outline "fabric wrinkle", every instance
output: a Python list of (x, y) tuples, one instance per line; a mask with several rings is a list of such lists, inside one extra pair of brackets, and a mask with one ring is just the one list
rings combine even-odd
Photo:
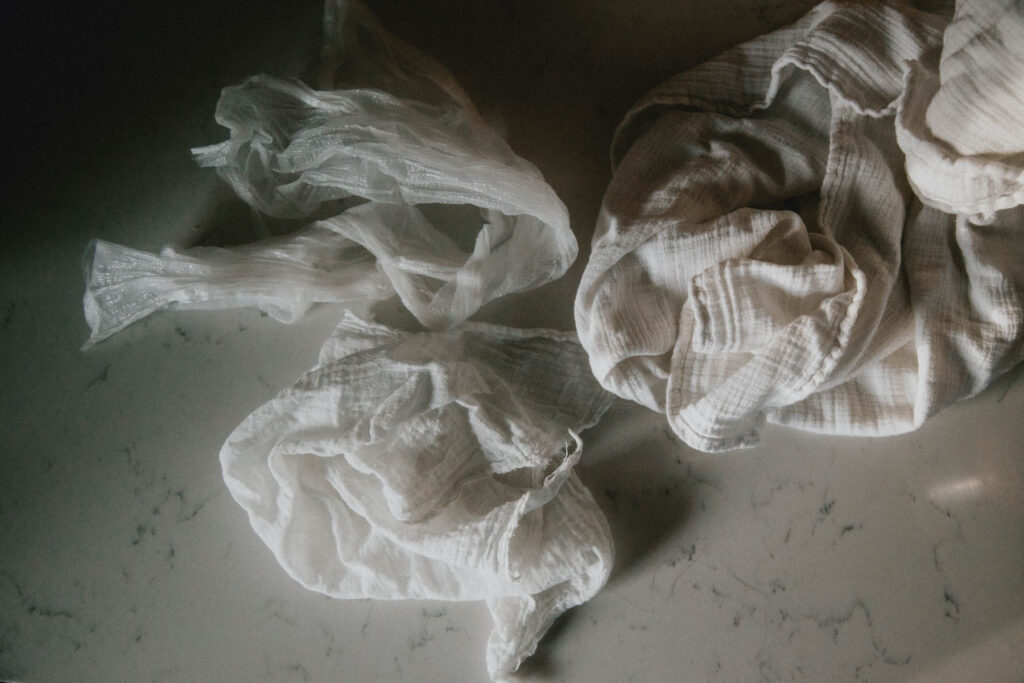
[[(226, 141), (192, 150), (199, 165), (214, 168), (240, 199), (271, 218), (311, 222), (298, 232), (248, 247), (167, 249), (156, 256), (99, 242), (87, 274), (85, 301), (92, 344), (154, 312), (167, 307), (207, 309), (254, 306), (290, 323), (316, 302), (345, 303), (387, 298), (396, 293), (422, 325), (437, 330), (454, 327), (493, 299), (538, 287), (563, 275), (579, 252), (565, 207), (534, 165), (515, 154), (481, 119), (454, 79), (442, 66), (389, 35), (357, 0), (326, 0), (323, 90), (315, 90), (298, 81), (261, 75), (222, 90), (215, 119), (230, 132)], [(291, 242), (311, 233), (318, 235), (328, 249), (350, 249), (359, 263), (323, 266), (315, 253), (301, 253)], [(476, 207), (474, 217), (433, 214), (436, 225), (419, 206)], [(450, 236), (467, 226), (476, 237), (466, 252)], [(182, 269), (209, 270), (212, 275), (196, 277), (194, 286), (180, 282)], [(289, 258), (270, 245), (290, 252)]]
[[(898, 1), (825, 1), (794, 23), (726, 51), (654, 88), (626, 113), (611, 142), (612, 180), (606, 192), (574, 304), (575, 332), (516, 328), (468, 321), (485, 303), (561, 278), (578, 254), (567, 210), (540, 172), (490, 129), (447, 69), (388, 33), (358, 0), (326, 0), (318, 86), (262, 74), (223, 89), (215, 114), (228, 139), (192, 150), (198, 165), (213, 169), (238, 197), (262, 215), (302, 227), (245, 246), (164, 248), (156, 255), (96, 239), (86, 250), (84, 310), (92, 345), (161, 309), (257, 307), (281, 322), (293, 322), (318, 302), (346, 307), (312, 369), (246, 418), (227, 438), (219, 455), (225, 485), (285, 572), (304, 587), (336, 598), (485, 600), (493, 622), (485, 659), (492, 680), (516, 671), (561, 613), (594, 597), (609, 578), (614, 554), (609, 524), (578, 474), (584, 431), (596, 425), (617, 395), (664, 414), (672, 431), (690, 447), (712, 452), (755, 446), (768, 423), (828, 434), (875, 436), (905, 433), (954, 402), (976, 394), (1024, 358), (1024, 56), (1024, 8), (1011, 0), (958, 0), (952, 16), (926, 13)], [(397, 329), (356, 311), (394, 296), (426, 331)]]
[[(1021, 360), (1024, 251), (998, 233), (974, 229), (979, 222), (1010, 230), (1024, 196), (1023, 137), (1013, 118), (991, 115), (1021, 96), (1008, 65), (1021, 62), (1007, 37), (1024, 30), (1024, 13), (1015, 4), (960, 1), (952, 18), (923, 12), (897, 2), (823, 3), (792, 25), (743, 44), (658, 86), (630, 109), (616, 133), (612, 151), (614, 169), (575, 306), (577, 327), (596, 376), (609, 391), (665, 413), (676, 434), (692, 447), (713, 452), (754, 445), (766, 421), (826, 433), (870, 436), (906, 432), (949, 403), (974, 394)], [(765, 221), (779, 204), (801, 203), (792, 217), (812, 249), (766, 235), (753, 244), (735, 240), (729, 227), (749, 219), (743, 208)], [(986, 90), (987, 114), (973, 119), (962, 105), (974, 85), (970, 70), (991, 61), (999, 86)], [(946, 214), (944, 249), (923, 245), (921, 202)], [(1004, 148), (980, 147), (979, 118), (992, 127), (985, 134)], [(985, 267), (996, 243), (1008, 254), (995, 267)], [(616, 316), (616, 307), (626, 300), (643, 314)], [(939, 140), (927, 117), (943, 120), (940, 130), (957, 139)], [(656, 248), (679, 232), (678, 251)], [(942, 263), (966, 263), (966, 270), (936, 267)], [(652, 368), (670, 367), (667, 384)], [(958, 115), (966, 120), (962, 129), (949, 125)], [(695, 248), (706, 235), (711, 250)], [(669, 350), (665, 336), (677, 335)]]

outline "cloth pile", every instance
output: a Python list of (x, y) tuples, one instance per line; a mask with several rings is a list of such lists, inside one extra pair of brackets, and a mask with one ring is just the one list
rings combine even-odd
[(886, 435), (912, 430), (943, 407), (978, 392), (1021, 360), (1024, 318), (1024, 213), (1024, 52), (1024, 9), (1018, 2), (958, 2), (952, 21), (895, 2), (859, 3), (825, 2), (789, 27), (746, 43), (657, 87), (628, 112), (612, 143), (615, 174), (606, 194), (575, 308), (577, 330), (603, 387), (665, 414), (675, 434), (696, 449), (717, 451), (756, 444), (765, 421), (821, 432), (851, 435)]
[[(447, 69), (389, 35), (363, 5), (345, 0), (326, 0), (323, 72), (326, 90), (314, 90), (297, 81), (258, 75), (222, 91), (215, 119), (231, 132), (228, 141), (192, 150), (199, 165), (215, 168), (241, 199), (267, 216), (310, 222), (296, 232), (237, 249), (197, 248), (182, 251), (167, 246), (158, 256), (97, 240), (90, 247), (95, 256), (87, 260), (85, 310), (93, 344), (163, 307), (202, 309), (254, 306), (285, 322), (293, 321), (316, 302), (353, 302), (397, 296), (425, 327), (444, 330), (466, 319), (486, 302), (506, 294), (528, 290), (560, 277), (576, 258), (578, 249), (564, 205), (534, 166), (517, 155), (481, 118)], [(473, 206), (476, 220), (458, 219), (438, 208)]]
[[(1024, 52), (1024, 10), (1015, 0), (959, 1), (951, 18), (895, 2), (825, 2), (791, 26), (746, 43), (655, 88), (628, 113), (612, 142), (613, 174), (574, 308), (578, 335), (463, 322), (485, 302), (560, 278), (578, 253), (565, 208), (537, 170), (487, 127), (447, 70), (389, 35), (357, 1), (326, 0), (323, 90), (264, 76), (223, 90), (216, 119), (231, 131), (228, 141), (194, 151), (248, 203), (265, 215), (306, 222), (298, 231), (244, 247), (170, 250), (154, 255), (102, 242), (94, 243), (84, 302), (93, 344), (162, 307), (258, 306), (282, 321), (294, 320), (315, 302), (365, 302), (397, 295), (428, 332), (399, 331), (347, 312), (312, 370), (238, 426), (220, 452), (226, 484), (280, 564), (302, 585), (338, 597), (487, 600), (495, 623), (486, 658), (493, 679), (514, 672), (559, 614), (597, 594), (612, 569), (612, 543), (606, 520), (573, 469), (583, 451), (579, 433), (599, 420), (615, 394), (665, 413), (674, 431), (692, 447), (714, 452), (754, 444), (765, 421), (836, 434), (881, 435), (911, 430), (948, 404), (977, 392), (1021, 360), (1024, 347)], [(443, 208), (474, 206), (468, 226)]]
[(578, 255), (566, 208), (535, 167), (520, 157), (485, 123), (447, 69), (388, 34), (358, 1), (326, 0), (322, 91), (297, 82), (259, 75), (222, 91), (215, 118), (231, 132), (228, 141), (192, 151), (200, 165), (214, 168), (242, 200), (268, 217), (309, 222), (293, 232), (236, 248), (165, 248), (157, 255), (96, 240), (87, 254), (85, 312), (93, 344), (163, 307), (213, 309), (254, 305), (284, 323), (295, 320), (316, 302), (341, 302), (355, 306), (396, 295), (423, 326), (438, 332), (410, 334), (346, 314), (312, 370), (240, 424), (220, 453), (225, 482), (257, 532), (291, 576), (310, 589), (341, 598), (486, 600), (495, 625), (485, 655), (491, 677), (500, 678), (519, 667), (560, 613), (595, 596), (610, 574), (613, 552), (609, 528), (594, 499), (572, 471), (583, 451), (579, 432), (595, 424), (614, 398), (595, 381), (575, 333), (460, 324), (492, 298), (537, 287), (561, 276)]

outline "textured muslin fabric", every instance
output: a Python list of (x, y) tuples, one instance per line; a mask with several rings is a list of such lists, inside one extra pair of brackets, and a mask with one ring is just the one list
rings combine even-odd
[(976, 0), (958, 3), (955, 16), (944, 36), (939, 72), (942, 88), (929, 100), (924, 120), (931, 131), (946, 143), (959, 155), (1015, 155), (1021, 152), (1020, 130), (1024, 127), (1024, 40), (1024, 8), (1018, 0)]
[(657, 87), (628, 112), (612, 144), (615, 172), (604, 201), (575, 307), (577, 328), (598, 380), (614, 393), (666, 413), (674, 432), (695, 449), (717, 451), (755, 444), (766, 421), (822, 432), (853, 435), (883, 435), (912, 430), (941, 408), (978, 390), (1021, 360), (1024, 322), (1024, 242), (1021, 238), (1024, 131), (1020, 126), (1022, 6), (1014, 2), (959, 2), (952, 21), (896, 2), (849, 3), (825, 2), (794, 24), (740, 46)]
[[(94, 343), (158, 309), (174, 304), (183, 308), (256, 306), (282, 320), (293, 320), (313, 303), (382, 298), (390, 287), (423, 325), (442, 330), (466, 319), (483, 304), (502, 295), (527, 290), (561, 277), (578, 255), (565, 206), (533, 165), (518, 156), (480, 117), (449, 73), (442, 66), (392, 37), (357, 1), (327, 0), (324, 57), (320, 69), (323, 91), (295, 81), (260, 75), (223, 90), (215, 117), (231, 134), (225, 142), (192, 150), (201, 166), (214, 167), (240, 198), (262, 213), (279, 219), (308, 220), (310, 225), (291, 238), (245, 248), (170, 250), (154, 255), (98, 241), (87, 257), (85, 305)], [(431, 205), (474, 207), (469, 217), (428, 209)], [(376, 261), (376, 273), (359, 254)]]
[(496, 626), (488, 643), (487, 664), (495, 679), (517, 668), (559, 613), (592, 597), (606, 581), (612, 564), (612, 539), (601, 511), (573, 471), (583, 445), (576, 433), (596, 423), (612, 399), (592, 378), (585, 354), (573, 334), (468, 323), (453, 332), (409, 334), (347, 314), (322, 349), (319, 364), (270, 402), (255, 411), (229, 437), (220, 454), (226, 485), (284, 568), (304, 586), (340, 598), (487, 600)]

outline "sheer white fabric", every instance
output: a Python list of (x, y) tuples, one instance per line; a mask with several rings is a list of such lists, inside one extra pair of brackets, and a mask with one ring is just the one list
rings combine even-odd
[(233, 496), (248, 513), (253, 526), (289, 574), (306, 587), (340, 598), (487, 600), (496, 626), (488, 643), (487, 664), (493, 678), (517, 669), (559, 613), (592, 597), (604, 585), (612, 565), (612, 541), (602, 513), (572, 470), (583, 450), (577, 433), (597, 422), (612, 400), (591, 375), (585, 354), (572, 333), (515, 329), (471, 323), (454, 332), (408, 334), (346, 314), (334, 335), (324, 344), (318, 366), (245, 420), (228, 439), (221, 453), (225, 481)]
[[(506, 294), (530, 289), (560, 277), (577, 257), (577, 245), (565, 207), (534, 166), (518, 156), (483, 122), (450, 74), (440, 65), (390, 36), (362, 6), (345, 0), (328, 0), (323, 72), (329, 90), (314, 90), (298, 82), (260, 75), (223, 91), (217, 107), (217, 120), (231, 132), (226, 142), (193, 150), (200, 165), (214, 167), (242, 200), (271, 217), (310, 220), (310, 226), (290, 238), (248, 248), (165, 250), (157, 256), (97, 241), (87, 268), (86, 308), (92, 344), (160, 308), (173, 304), (185, 308), (256, 306), (284, 321), (293, 320), (315, 301), (349, 301), (386, 296), (388, 284), (421, 323), (432, 329), (445, 329), (466, 319), (486, 302)], [(476, 217), (465, 245), (458, 244), (467, 227), (445, 215), (420, 209), (430, 204), (475, 207)], [(310, 240), (329, 253), (346, 254), (325, 264)], [(345, 211), (338, 201), (355, 199), (367, 201)], [(360, 255), (377, 259), (378, 273)]]
[[(613, 398), (594, 379), (575, 334), (465, 323), (453, 332), (411, 334), (346, 315), (324, 347), (318, 364), (289, 389), (251, 415), (229, 437), (220, 454), (225, 482), (260, 536), (291, 576), (308, 588), (341, 598), (486, 600), (495, 625), (487, 646), (487, 667), (495, 679), (516, 669), (560, 613), (591, 598), (607, 580), (612, 564), (612, 539), (599, 507), (572, 470), (583, 452), (579, 432), (596, 423)], [(216, 115), (230, 139), (193, 152), (201, 165), (215, 168), (241, 199), (265, 215), (309, 223), (291, 234), (236, 248), (165, 249), (156, 255), (96, 240), (87, 255), (86, 317), (94, 344), (148, 314), (171, 305), (192, 308), (257, 307), (288, 323), (317, 302), (363, 303), (396, 295), (422, 324), (437, 331), (458, 325), (493, 298), (539, 286), (562, 275), (578, 254), (565, 207), (534, 166), (517, 156), (481, 119), (447, 70), (391, 37), (358, 2), (327, 0), (322, 90), (262, 75), (222, 91)]]

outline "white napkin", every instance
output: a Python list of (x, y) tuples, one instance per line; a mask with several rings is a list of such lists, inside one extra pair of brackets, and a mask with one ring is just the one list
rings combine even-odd
[[(1005, 42), (1024, 30), (1024, 11), (1019, 3), (961, 2), (944, 38), (945, 19), (895, 3), (825, 3), (793, 25), (746, 43), (657, 87), (628, 113), (612, 144), (616, 170), (606, 196), (576, 303), (577, 328), (598, 380), (611, 391), (665, 413), (674, 431), (693, 447), (713, 451), (752, 445), (765, 421), (836, 434), (880, 435), (908, 431), (954, 400), (976, 393), (1022, 358), (1024, 275), (1021, 202), (1024, 131), (1020, 126), (1021, 41)], [(979, 87), (986, 89), (978, 105), (992, 117), (960, 105)], [(944, 122), (949, 139), (938, 139), (933, 119)]]
[(256, 410), (229, 437), (220, 454), (225, 482), (256, 530), (291, 576), (308, 588), (341, 598), (487, 600), (496, 626), (488, 643), (487, 664), (493, 678), (517, 669), (559, 613), (592, 597), (604, 585), (612, 565), (612, 539), (601, 511), (572, 470), (582, 452), (578, 432), (596, 423), (612, 399), (593, 378), (574, 334), (467, 323), (458, 332), (409, 334), (347, 315), (322, 349), (319, 364), (269, 403)]
[[(259, 75), (222, 91), (216, 119), (232, 133), (226, 142), (193, 150), (200, 164), (214, 167), (244, 201), (270, 217), (311, 221), (304, 231), (243, 248), (174, 250), (166, 247), (158, 256), (97, 241), (87, 262), (85, 305), (93, 344), (156, 310), (173, 304), (183, 308), (258, 307), (286, 322), (297, 318), (312, 303), (382, 298), (395, 291), (424, 326), (441, 330), (463, 321), (486, 302), (506, 294), (528, 290), (560, 277), (578, 255), (566, 208), (533, 165), (518, 156), (483, 121), (446, 69), (389, 35), (361, 4), (347, 0), (327, 0), (323, 73), (327, 90), (316, 91), (298, 82)], [(466, 215), (421, 208), (427, 204), (475, 207), (466, 226)], [(368, 201), (351, 208), (354, 198)]]

